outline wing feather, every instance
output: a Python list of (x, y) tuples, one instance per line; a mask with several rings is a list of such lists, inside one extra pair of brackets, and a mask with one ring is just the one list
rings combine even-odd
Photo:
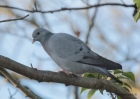
[(87, 64), (99, 67), (103, 67), (109, 70), (116, 69), (121, 69), (122, 67), (121, 65), (105, 58), (104, 58), (101, 56), (92, 51), (91, 50), (84, 42), (75, 37), (68, 34), (62, 33), (57, 33), (59, 34), (55, 34), (50, 40), (50, 47), (53, 53), (62, 58), (64, 58), (70, 61), (86, 64)]

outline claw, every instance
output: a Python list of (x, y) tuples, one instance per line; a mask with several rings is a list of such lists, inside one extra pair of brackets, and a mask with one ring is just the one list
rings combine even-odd
[(65, 70), (63, 70), (58, 72), (66, 74), (68, 77), (77, 77), (79, 76), (73, 73), (71, 73)]
[(63, 70), (58, 72), (63, 73), (67, 75), (68, 77), (69, 75), (69, 73), (65, 70)]

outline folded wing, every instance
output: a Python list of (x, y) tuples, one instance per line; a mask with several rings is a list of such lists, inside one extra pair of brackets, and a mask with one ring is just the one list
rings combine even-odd
[(92, 51), (84, 42), (75, 37), (68, 34), (62, 33), (57, 33), (59, 34), (55, 34), (50, 40), (50, 47), (53, 53), (58, 56), (62, 58), (66, 59), (70, 61), (76, 62), (84, 64), (87, 64), (92, 66), (103, 67), (107, 69), (107, 70), (122, 69), (122, 66), (119, 64), (105, 58), (104, 58), (101, 56)]

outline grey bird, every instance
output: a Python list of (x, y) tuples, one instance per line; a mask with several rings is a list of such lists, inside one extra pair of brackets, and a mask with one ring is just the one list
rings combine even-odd
[(43, 28), (39, 28), (34, 30), (32, 35), (33, 39), (33, 44), (35, 41), (39, 41), (42, 45), (44, 49), (48, 54), (61, 69), (62, 67), (63, 71), (61, 71), (65, 73), (69, 76), (70, 72), (74, 74), (93, 73), (97, 73), (105, 75), (110, 77), (116, 81), (120, 83), (122, 82), (119, 80), (108, 71), (109, 70), (122, 69), (122, 66), (119, 64), (105, 58), (104, 58), (101, 56), (92, 51), (84, 42), (77, 38), (71, 35), (64, 33), (52, 33), (49, 31)]

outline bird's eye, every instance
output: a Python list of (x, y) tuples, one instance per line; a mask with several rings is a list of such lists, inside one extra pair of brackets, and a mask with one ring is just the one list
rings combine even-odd
[(38, 31), (37, 35), (41, 34), (39, 33)]

